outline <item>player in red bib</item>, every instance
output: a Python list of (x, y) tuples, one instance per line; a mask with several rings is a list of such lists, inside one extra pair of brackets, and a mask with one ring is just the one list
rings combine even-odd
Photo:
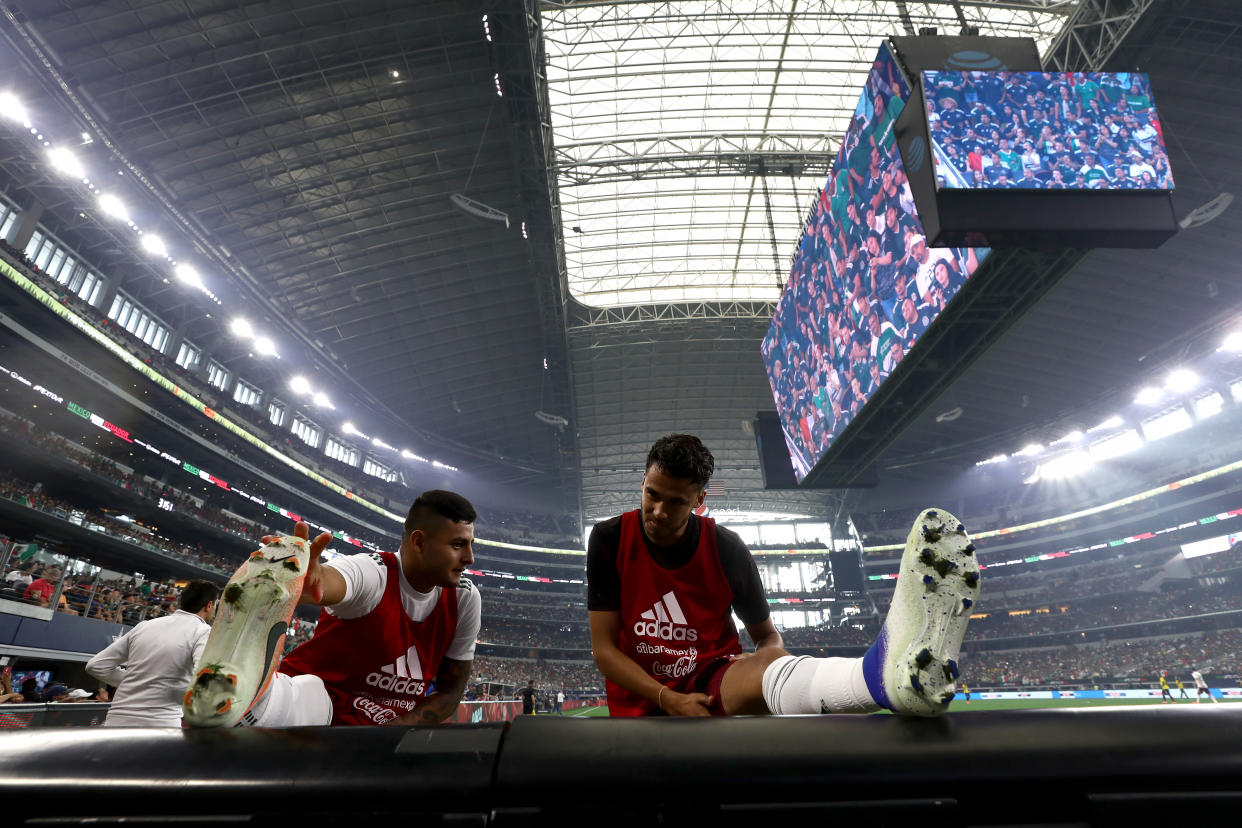
[[(318, 558), (332, 538), (326, 532), (311, 542), (299, 603), (323, 606), (315, 634), (275, 667), (270, 651), (277, 636), (283, 636), (284, 624), (276, 619), (278, 599), (250, 602), (250, 595), (266, 595), (273, 579), (265, 573), (244, 578), (245, 564), (225, 590), (225, 602), (234, 583), (249, 590), (234, 603), (244, 606), (218, 635), (215, 628), (186, 699), (186, 721), (197, 726), (224, 726), (235, 723), (272, 727), (307, 725), (429, 724), (441, 723), (455, 710), (467, 685), (481, 617), (480, 593), (461, 574), (472, 562), (474, 507), (464, 498), (450, 491), (426, 491), (414, 502), (406, 518), (399, 553), (360, 554), (340, 557), (321, 565)], [(293, 553), (273, 559), (262, 555), (278, 541), (252, 555), (256, 571), (269, 564), (297, 568)], [(216, 687), (260, 687), (254, 701), (209, 694)], [(301, 550), (309, 536), (305, 523), (295, 525), (295, 539), (279, 539), (284, 548)], [(245, 630), (263, 617), (272, 630), (263, 636), (246, 635)]]
[[(606, 679), (609, 708), (612, 716), (870, 712), (884, 708), (900, 713), (925, 716), (942, 714), (955, 692), (956, 658), (979, 584), (978, 564), (963, 525), (944, 510), (928, 509), (919, 516), (908, 538), (890, 611), (877, 641), (862, 658), (816, 658), (790, 655), (771, 620), (755, 561), (736, 534), (693, 512), (703, 504), (715, 459), (696, 436), (673, 434), (656, 441), (647, 457), (640, 508), (594, 526), (588, 546), (588, 604), (594, 660)], [(731, 616), (736, 611), (757, 649), (744, 654)]]

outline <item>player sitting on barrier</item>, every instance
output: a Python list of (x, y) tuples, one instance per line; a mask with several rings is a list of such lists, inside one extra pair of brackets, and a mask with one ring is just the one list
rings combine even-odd
[[(437, 724), (452, 714), (467, 686), (481, 617), (480, 593), (461, 574), (472, 562), (474, 509), (464, 496), (434, 489), (418, 496), (406, 517), (399, 554), (383, 553), (343, 556), (321, 565), (318, 559), (332, 538), (325, 532), (310, 543), (306, 523), (296, 523), (293, 536), (268, 538), (226, 585), (198, 671), (185, 696), (184, 719), (191, 726), (229, 726), (239, 723), (268, 727), (339, 724)], [(280, 662), (286, 628), (298, 603), (323, 606), (314, 636)], [(435, 693), (426, 692), (434, 679)]]
[[(790, 655), (771, 620), (755, 561), (736, 534), (693, 512), (705, 501), (707, 483), (714, 470), (714, 457), (696, 436), (673, 434), (656, 441), (647, 457), (640, 508), (594, 526), (588, 546), (588, 604), (593, 655), (605, 678), (611, 716), (661, 715), (690, 716), (777, 713), (788, 714), (870, 712), (884, 708), (903, 714), (934, 716), (944, 712), (955, 693), (956, 659), (979, 585), (979, 566), (963, 524), (943, 510), (925, 509), (909, 534), (889, 614), (877, 640), (862, 658), (818, 658)], [(735, 610), (758, 649), (744, 654), (731, 615)]]

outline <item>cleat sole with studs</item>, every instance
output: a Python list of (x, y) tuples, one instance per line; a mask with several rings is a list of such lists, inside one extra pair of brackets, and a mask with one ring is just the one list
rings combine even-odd
[(979, 590), (979, 568), (977, 556), (961, 522), (942, 509), (925, 510), (915, 522), (908, 538), (896, 589), (881, 635), (885, 640), (883, 676), (887, 699), (894, 712), (932, 717), (943, 713), (954, 696), (960, 671), (957, 661), (972, 606), (976, 603)]
[(287, 626), (300, 597), (305, 574), (308, 568), (310, 551), (308, 542), (294, 536), (281, 536), (256, 551), (243, 563), (222, 591), (215, 619), (196, 674), (183, 697), (183, 717), (189, 727), (230, 727), (239, 721), (268, 682), (282, 655)]

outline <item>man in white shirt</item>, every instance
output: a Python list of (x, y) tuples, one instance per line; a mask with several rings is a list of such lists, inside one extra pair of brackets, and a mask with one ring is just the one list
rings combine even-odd
[[(1144, 159), (1139, 151), (1136, 150), (1130, 153), (1130, 163), (1127, 171), (1130, 178), (1135, 181), (1141, 181), (1142, 172), (1148, 172), (1154, 180), (1156, 173), (1154, 167)], [(1119, 169), (1123, 166), (1119, 160), (1117, 165)]]
[(220, 591), (216, 585), (202, 580), (192, 580), (181, 591), (178, 611), (170, 615), (141, 622), (90, 660), (85, 669), (91, 675), (117, 689), (104, 724), (108, 726), (153, 727), (181, 727), (182, 699), (206, 644)]
[(925, 300), (934, 277), (937, 263), (942, 260), (947, 262), (951, 261), (951, 251), (942, 248), (928, 249), (924, 235), (917, 234), (911, 236), (907, 243), (910, 255), (916, 267), (915, 284), (919, 297)]
[(5, 577), (5, 582), (20, 595), (24, 594), (25, 590), (34, 581), (28, 570), (29, 564), (19, 563)]

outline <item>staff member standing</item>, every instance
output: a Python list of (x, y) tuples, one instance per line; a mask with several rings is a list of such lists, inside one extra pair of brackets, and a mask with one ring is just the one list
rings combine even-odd
[(220, 591), (216, 585), (202, 580), (191, 580), (181, 592), (178, 610), (171, 615), (143, 621), (91, 659), (86, 666), (86, 672), (117, 689), (104, 724), (108, 726), (153, 727), (181, 727), (182, 699), (206, 644)]
[(527, 686), (519, 690), (516, 695), (522, 700), (523, 709), (522, 712), (526, 715), (534, 715), (537, 691), (535, 687), (535, 682), (533, 679), (529, 681)]

